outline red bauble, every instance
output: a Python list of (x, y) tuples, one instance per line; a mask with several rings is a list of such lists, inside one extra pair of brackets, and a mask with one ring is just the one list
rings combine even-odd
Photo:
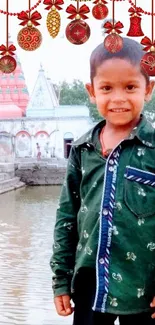
[(17, 65), (16, 61), (13, 57), (9, 55), (4, 55), (6, 56), (1, 57), (0, 62), (0, 71), (2, 71), (2, 72), (7, 74), (11, 73), (15, 70)]
[(90, 28), (88, 24), (84, 21), (80, 19), (75, 19), (75, 20), (69, 23), (66, 28), (66, 36), (69, 41), (74, 44), (79, 45), (83, 44), (84, 43), (89, 39), (90, 35)]
[(38, 29), (34, 27), (28, 27), (28, 26), (23, 28), (19, 31), (17, 39), (18, 41), (19, 46), (23, 49), (27, 51), (33, 51), (37, 49), (41, 44), (42, 40), (42, 35)]
[(130, 20), (130, 24), (129, 33), (128, 31), (127, 36), (135, 37), (139, 37), (144, 35), (144, 34), (141, 27), (141, 17), (135, 16), (133, 17), (131, 17)]
[(107, 36), (106, 37), (104, 41), (104, 46), (108, 52), (115, 53), (120, 51), (123, 47), (123, 40), (119, 35), (115, 33), (112, 33)]
[(92, 10), (92, 14), (94, 17), (95, 18), (99, 20), (101, 20), (107, 17), (108, 13), (108, 9), (104, 4), (100, 3), (99, 3), (95, 5)]
[(144, 71), (150, 76), (155, 76), (155, 51), (152, 51), (147, 53), (142, 57), (141, 62), (141, 66)]

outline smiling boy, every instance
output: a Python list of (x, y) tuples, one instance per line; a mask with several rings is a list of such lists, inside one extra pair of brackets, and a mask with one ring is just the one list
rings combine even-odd
[(74, 325), (112, 325), (118, 316), (121, 325), (134, 324), (155, 324), (155, 314), (151, 313), (151, 307), (155, 307), (155, 204), (155, 130), (142, 114), (144, 103), (151, 99), (154, 84), (142, 69), (140, 64), (143, 53), (141, 45), (131, 39), (123, 38), (124, 45), (122, 50), (117, 53), (109, 53), (101, 43), (93, 52), (90, 59), (90, 72), (91, 82), (86, 85), (91, 102), (95, 104), (103, 120), (73, 144), (71, 151), (65, 180), (61, 194), (54, 234), (54, 250), (51, 262), (51, 266), (54, 273), (53, 280), (53, 286), (55, 298), (55, 304), (58, 314), (66, 316), (72, 313), (73, 309), (70, 302), (72, 297), (75, 305), (74, 312)]

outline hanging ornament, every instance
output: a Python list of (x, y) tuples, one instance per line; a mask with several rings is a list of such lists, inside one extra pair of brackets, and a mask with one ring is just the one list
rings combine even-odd
[(67, 25), (66, 30), (66, 36), (68, 40), (72, 43), (76, 45), (80, 45), (83, 44), (89, 39), (90, 35), (90, 28), (88, 24), (83, 20), (86, 19), (87, 19), (86, 13), (89, 13), (90, 11), (89, 9), (85, 4), (80, 7), (79, 6), (79, 0), (77, 0), (77, 8), (72, 5), (68, 6), (66, 10), (66, 12), (70, 14), (69, 19), (75, 19)]
[(136, 6), (136, 0), (135, 1), (135, 5), (134, 7), (130, 7), (128, 11), (130, 14), (130, 26), (129, 30), (127, 34), (127, 36), (135, 37), (139, 37), (144, 35), (144, 34), (141, 27), (141, 17), (142, 11), (141, 13), (141, 8), (137, 7)]
[(3, 55), (1, 59), (0, 60), (0, 69), (3, 73), (7, 73), (8, 74), (13, 72), (16, 68), (16, 60), (11, 56), (15, 54), (12, 52), (16, 50), (16, 47), (12, 44), (8, 47), (4, 45), (1, 45), (0, 47), (0, 51), (2, 51), (1, 55)]
[(95, 3), (95, 5), (92, 10), (92, 14), (95, 19), (101, 20), (106, 18), (108, 14), (108, 9), (106, 5), (107, 3), (107, 1), (103, 0), (97, 0), (92, 3)]
[[(40, 25), (37, 21), (41, 19), (42, 18), (41, 14), (37, 11), (36, 11), (31, 14), (31, 12), (27, 13), (26, 11), (22, 11), (22, 12), (18, 14), (18, 19), (23, 21), (19, 24), (23, 26), (27, 25), (27, 26), (21, 29), (18, 34), (17, 39), (19, 46), (23, 49), (27, 51), (33, 51), (37, 49), (41, 45), (42, 39), (42, 35), (40, 31), (35, 27), (33, 26), (37, 26)], [(31, 6), (31, 0), (29, 0), (29, 10)]]
[(52, 10), (48, 13), (47, 17), (47, 21), (46, 22), (48, 31), (51, 37), (52, 36), (54, 39), (58, 34), (60, 30), (61, 20), (61, 18), (59, 12), (57, 10), (62, 10), (61, 5), (65, 4), (63, 0), (44, 0), (43, 4), (47, 5), (46, 10)]
[(142, 39), (141, 44), (145, 46), (143, 50), (146, 51), (150, 51), (144, 55), (141, 60), (141, 66), (149, 76), (155, 76), (155, 48), (154, 31), (154, 0), (152, 0), (152, 40), (148, 37), (146, 36)]
[(118, 35), (123, 32), (119, 29), (121, 29), (124, 27), (122, 23), (119, 21), (115, 23), (115, 0), (112, 0), (113, 7), (112, 14), (112, 22), (108, 21), (105, 23), (103, 27), (106, 29), (106, 33), (110, 34), (107, 36), (106, 37), (104, 41), (104, 46), (108, 52), (115, 53), (120, 51), (123, 47), (123, 38)]
[[(2, 44), (0, 47), (1, 54), (2, 56), (0, 59), (0, 70), (4, 73), (8, 74), (13, 72), (16, 68), (16, 66), (17, 64), (15, 59), (13, 58), (14, 52), (16, 49), (16, 48), (13, 44), (9, 45), (9, 17), (10, 16), (6, 15), (6, 46)], [(9, 1), (9, 0), (6, 0), (6, 10), (8, 13)]]

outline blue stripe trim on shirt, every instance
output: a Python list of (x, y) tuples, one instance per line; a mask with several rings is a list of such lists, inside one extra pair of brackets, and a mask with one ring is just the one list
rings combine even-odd
[(94, 311), (105, 312), (106, 310), (106, 303), (108, 295), (109, 285), (109, 273), (110, 251), (111, 241), (112, 237), (113, 217), (115, 199), (115, 195), (117, 174), (117, 169), (119, 157), (119, 153), (121, 149), (121, 145), (110, 154), (107, 160), (105, 171), (103, 190), (101, 205), (100, 216), (100, 223), (99, 236), (98, 249), (96, 261), (96, 294), (94, 303), (93, 308)]
[(127, 166), (125, 176), (125, 178), (131, 181), (136, 181), (137, 183), (141, 183), (147, 185), (151, 185), (149, 186), (155, 187), (155, 174), (154, 174), (150, 172), (138, 169), (133, 167)]

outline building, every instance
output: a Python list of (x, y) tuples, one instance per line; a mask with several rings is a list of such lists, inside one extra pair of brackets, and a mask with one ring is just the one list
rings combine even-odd
[(1, 74), (0, 79), (0, 161), (8, 161), (8, 157), (21, 158), (34, 158), (38, 156), (38, 154), (43, 158), (49, 158), (53, 157), (62, 158), (68, 158), (69, 153), (72, 141), (76, 140), (84, 133), (94, 125), (89, 115), (89, 109), (85, 106), (60, 106), (52, 83), (50, 79), (46, 77), (44, 70), (41, 65), (38, 75), (32, 94), (29, 98), (29, 96), (24, 76), (19, 59), (17, 58), (17, 67), (14, 73), (9, 75)]
[(26, 115), (26, 111), (29, 100), (29, 95), (27, 87), (25, 81), (24, 74), (22, 70), (20, 61), (19, 60), (16, 55), (17, 66), (14, 72), (10, 74), (5, 74), (0, 71), (0, 119), (11, 118), (16, 118), (21, 117)]

